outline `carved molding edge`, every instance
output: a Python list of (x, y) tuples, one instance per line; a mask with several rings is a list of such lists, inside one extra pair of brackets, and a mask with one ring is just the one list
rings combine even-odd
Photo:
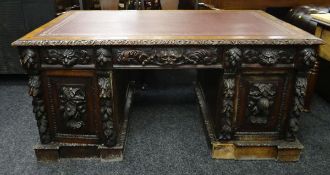
[(115, 52), (119, 55), (115, 56), (118, 58), (115, 61), (116, 64), (130, 64), (153, 65), (163, 66), (170, 65), (187, 65), (206, 64), (204, 65), (216, 64), (218, 60), (216, 49), (191, 49), (177, 48), (163, 48), (161, 49), (157, 48), (152, 50), (140, 48), (124, 50), (120, 49), (115, 49)]
[(252, 124), (267, 124), (269, 116), (271, 113), (271, 109), (274, 102), (274, 98), (276, 94), (276, 90), (273, 84), (269, 83), (257, 83), (253, 84), (249, 92), (248, 97), (248, 113), (246, 114)]
[(99, 76), (98, 80), (99, 90), (100, 91), (99, 96), (100, 100), (101, 116), (103, 130), (104, 138), (105, 136), (104, 145), (105, 145), (110, 147), (116, 145), (117, 138), (117, 134), (114, 127), (113, 115), (112, 96), (112, 72), (104, 72)]
[(214, 40), (185, 40), (179, 39), (171, 40), (161, 39), (163, 40), (155, 39), (130, 39), (126, 40), (116, 39), (110, 40), (18, 40), (12, 43), (12, 46), (88, 46), (111, 45), (267, 45), (265, 44), (274, 45), (290, 45), (294, 44), (305, 45), (311, 45), (322, 44), (322, 40), (316, 39), (257, 39), (259, 40), (253, 39), (240, 39), (228, 40), (224, 39)]
[(29, 77), (29, 83), (28, 81), (29, 89), (29, 95), (33, 97), (32, 103), (33, 107), (33, 111), (35, 115), (37, 122), (38, 129), (41, 143), (46, 144), (51, 142), (51, 139), (48, 126), (49, 127), (47, 118), (47, 114), (44, 102), (40, 88), (41, 84), (40, 76), (38, 75), (33, 75)]
[(291, 141), (295, 141), (297, 132), (298, 132), (299, 128), (299, 119), (300, 115), (303, 110), (304, 105), (304, 101), (305, 93), (307, 85), (307, 78), (305, 77), (298, 77), (296, 81), (295, 88), (294, 97), (293, 108), (290, 115), (289, 122), (288, 130), (286, 134), (286, 140)]

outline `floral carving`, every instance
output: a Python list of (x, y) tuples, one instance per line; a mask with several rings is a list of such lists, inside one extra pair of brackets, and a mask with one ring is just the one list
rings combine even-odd
[(251, 123), (256, 124), (265, 124), (268, 122), (268, 118), (270, 114), (272, 106), (274, 102), (274, 98), (276, 94), (276, 91), (274, 85), (270, 83), (255, 83), (257, 84), (253, 84), (249, 92), (248, 97), (248, 111), (247, 115)]
[(110, 72), (105, 72), (105, 76), (106, 75), (110, 74), (110, 77), (99, 77), (98, 80), (100, 95), (99, 93), (100, 100), (101, 116), (103, 128), (103, 132), (105, 137), (104, 143), (105, 145), (110, 147), (116, 145), (116, 139), (117, 137), (116, 132), (114, 126), (113, 120), (112, 101), (112, 85), (111, 81), (112, 77), (112, 73)]
[(37, 55), (34, 50), (30, 49), (26, 49), (22, 51), (20, 62), (22, 66), (26, 69), (35, 69), (39, 66), (38, 65)]
[(96, 62), (98, 66), (102, 66), (101, 67), (106, 65), (110, 63), (111, 61), (111, 54), (109, 50), (103, 48), (99, 48), (98, 50), (97, 48), (96, 55), (97, 55)]
[(221, 125), (219, 137), (220, 140), (230, 140), (232, 137), (232, 132), (231, 119), (233, 112), (233, 100), (235, 84), (235, 79), (231, 78), (227, 78), (229, 79), (224, 79), (223, 96), (224, 96), (223, 103), (222, 112)]
[(51, 142), (51, 138), (48, 129), (48, 124), (47, 115), (44, 102), (42, 98), (42, 95), (40, 89), (41, 84), (40, 77), (36, 75), (34, 76), (30, 76), (29, 83), (29, 95), (33, 97), (32, 103), (33, 107), (33, 111), (35, 115), (37, 122), (38, 129), (41, 143), (45, 144)]
[(162, 49), (154, 51), (154, 52), (141, 49), (137, 50), (130, 50), (118, 51), (120, 52), (119, 56), (116, 60), (118, 64), (132, 64), (153, 65), (165, 66), (168, 65), (182, 65), (211, 64), (216, 64), (217, 60), (216, 55), (210, 53), (210, 51), (203, 49), (186, 51), (182, 49), (171, 48), (173, 49)]
[(60, 102), (60, 110), (68, 128), (74, 129), (78, 129), (84, 126), (85, 124), (84, 122), (87, 109), (85, 92), (81, 88), (77, 88), (73, 87), (63, 86), (60, 90), (60, 96), (59, 94)]
[(48, 64), (61, 64), (66, 67), (71, 67), (76, 64), (88, 64), (92, 61), (91, 60), (90, 54), (88, 50), (80, 49), (48, 49), (42, 61)]
[(48, 123), (44, 101), (39, 97), (34, 97), (32, 102), (33, 108), (33, 112), (35, 113), (35, 117), (37, 121), (37, 123), (40, 139), (41, 143), (46, 144), (51, 142), (51, 138), (48, 129)]
[(111, 93), (110, 82), (109, 78), (103, 77), (102, 77), (98, 79), (98, 83), (100, 88), (100, 93), (99, 97), (102, 98), (111, 98)]
[(40, 84), (41, 86), (40, 77), (38, 76), (30, 76), (28, 83), (29, 89), (29, 95), (33, 97), (36, 97), (40, 92)]
[(293, 51), (289, 50), (269, 49), (253, 49), (248, 48), (243, 51), (244, 62), (246, 62), (252, 64), (253, 64), (257, 63), (262, 65), (269, 66), (274, 65), (278, 63), (286, 64), (293, 63), (293, 55), (294, 57)]
[(287, 133), (286, 138), (288, 141), (293, 141), (296, 139), (296, 135), (299, 129), (299, 122), (298, 124), (300, 114), (303, 110), (305, 93), (307, 85), (307, 79), (305, 78), (299, 77), (298, 79), (297, 77), (296, 84), (294, 98), (294, 103), (293, 108), (290, 115), (289, 124), (289, 128)]

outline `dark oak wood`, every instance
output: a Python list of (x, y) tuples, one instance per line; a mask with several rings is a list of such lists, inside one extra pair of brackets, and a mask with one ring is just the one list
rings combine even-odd
[[(191, 11), (147, 12), (72, 12), (60, 17), (13, 43), (20, 48), (22, 65), (30, 75), (29, 93), (33, 98), (34, 110), (38, 125), (41, 144), (35, 148), (38, 160), (50, 160), (75, 157), (98, 157), (102, 159), (117, 159), (122, 157), (126, 135), (129, 109), (134, 91), (134, 73), (147, 69), (197, 69), (196, 91), (211, 148), (213, 158), (228, 159), (273, 159), (285, 161), (297, 161), (303, 147), (296, 138), (298, 130), (298, 120), (304, 106), (308, 78), (317, 66), (315, 49), (321, 40), (305, 32), (272, 17), (260, 11), (225, 11), (217, 12), (211, 11), (195, 12)], [(201, 28), (201, 24), (183, 22), (189, 18), (205, 18), (205, 24), (209, 28)], [(165, 20), (155, 22), (154, 16), (161, 17)], [(143, 26), (151, 26), (146, 30), (140, 30)], [(115, 25), (121, 25), (121, 30)]]

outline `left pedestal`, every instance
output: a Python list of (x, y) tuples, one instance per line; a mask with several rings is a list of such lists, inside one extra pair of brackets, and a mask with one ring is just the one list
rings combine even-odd
[(21, 63), (28, 72), (30, 77), (29, 82), (29, 95), (33, 97), (33, 109), (37, 122), (41, 144), (34, 147), (38, 161), (53, 161), (62, 158), (101, 158), (101, 160), (121, 160), (125, 141), (127, 120), (122, 116), (118, 116), (117, 106), (122, 104), (117, 103), (113, 86), (113, 73), (110, 68), (110, 63), (107, 50), (102, 48), (96, 50), (87, 48), (83, 49), (57, 48), (59, 49), (48, 48), (36, 49), (26, 48), (21, 50)]

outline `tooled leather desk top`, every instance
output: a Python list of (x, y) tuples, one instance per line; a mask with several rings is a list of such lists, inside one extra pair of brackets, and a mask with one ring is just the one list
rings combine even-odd
[(199, 11), (71, 11), (53, 20), (30, 33), (13, 43), (14, 46), (25, 46), (36, 45), (40, 46), (55, 45), (155, 45), (159, 44), (174, 45), (196, 44), (203, 45), (232, 44), (321, 44), (321, 40), (291, 25), (281, 21), (261, 11), (224, 11), (203, 10)]

